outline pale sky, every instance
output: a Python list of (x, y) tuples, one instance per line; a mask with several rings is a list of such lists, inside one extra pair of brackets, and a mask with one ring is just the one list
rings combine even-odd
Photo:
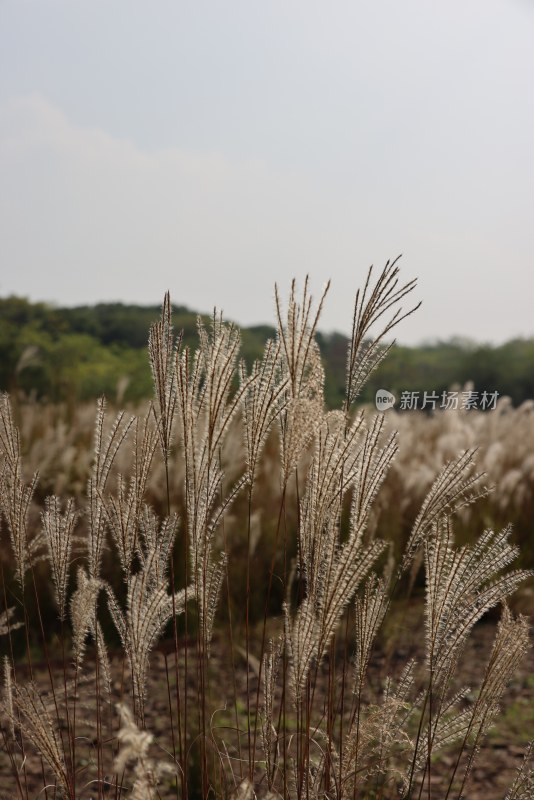
[(458, 335), (493, 342), (534, 334), (534, 4), (531, 0), (400, 0), (189, 2), (121, 0), (0, 0), (0, 296), (15, 294), (65, 305), (110, 301), (159, 304), (169, 288), (174, 302), (207, 312), (215, 305), (240, 324), (273, 322), (273, 282), (278, 282), (285, 296), (292, 276), (301, 281), (308, 272), (315, 296), (330, 277), (332, 286), (320, 328), (349, 331), (354, 293), (372, 262), (377, 268), (400, 253), (404, 279), (418, 276), (422, 308), (399, 329), (398, 341), (409, 343)]

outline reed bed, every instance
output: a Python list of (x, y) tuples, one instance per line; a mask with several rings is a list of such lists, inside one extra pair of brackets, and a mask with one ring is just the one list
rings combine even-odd
[[(501, 397), (494, 410), (485, 411), (460, 409), (427, 413), (420, 411), (398, 412), (392, 409), (385, 413), (384, 438), (395, 430), (398, 434), (398, 452), (378, 491), (372, 519), (394, 544), (397, 554), (402, 551), (421, 504), (437, 474), (460, 451), (472, 448), (476, 468), (485, 474), (491, 491), (477, 503), (465, 507), (459, 514), (459, 528), (463, 539), (473, 540), (485, 527), (511, 525), (513, 541), (519, 545), (521, 563), (527, 567), (534, 564), (532, 533), (534, 514), (534, 402), (529, 400), (515, 409), (507, 397)], [(15, 402), (15, 416), (20, 430), (25, 467), (28, 474), (39, 473), (39, 480), (32, 502), (32, 518), (38, 520), (47, 494), (74, 497), (78, 506), (83, 506), (87, 481), (91, 471), (95, 407), (93, 403), (81, 404), (73, 410), (61, 405), (25, 401)], [(258, 539), (269, 525), (273, 498), (277, 498), (280, 482), (279, 442), (277, 432), (272, 430), (258, 466), (253, 526)], [(242, 418), (239, 414), (228, 432), (222, 452), (225, 473), (231, 481), (244, 470), (245, 454)], [(166, 498), (164, 463), (154, 460), (146, 486), (147, 501), (162, 514), (165, 510)], [(233, 557), (243, 556), (241, 537), (247, 510), (241, 497), (226, 514), (226, 523), (232, 530)], [(184, 507), (183, 461), (174, 459), (173, 480), (170, 487), (172, 506), (180, 512)], [(117, 454), (111, 476), (128, 473), (130, 453), (125, 447)], [(294, 528), (295, 484), (287, 486), (289, 513)], [(129, 408), (127, 412), (142, 420), (148, 412), (149, 403)], [(303, 453), (301, 466), (304, 471), (310, 454)], [(374, 414), (373, 408), (365, 407), (367, 414)]]
[[(472, 512), (478, 502), (490, 523), (507, 513), (520, 516), (531, 498), (532, 475), (530, 406), (514, 411), (503, 401), (493, 413), (451, 412), (424, 418), (357, 408), (362, 385), (388, 352), (391, 332), (416, 306), (401, 310), (416, 282), (401, 283), (395, 261), (375, 277), (371, 270), (355, 301), (344, 406), (336, 412), (324, 409), (324, 371), (315, 337), (328, 286), (315, 304), (306, 281), (300, 296), (293, 282), (286, 305), (276, 290), (277, 335), (249, 373), (239, 357), (240, 333), (215, 311), (210, 326), (198, 323), (199, 345), (193, 353), (173, 331), (170, 296), (165, 296), (160, 320), (151, 327), (148, 348), (154, 383), (154, 401), (144, 409), (109, 412), (104, 398), (89, 412), (16, 405), (5, 395), (0, 405), (3, 612), (0, 621), (3, 663), (1, 791), (15, 797), (213, 798), (459, 798), (466, 795), (479, 751), (498, 716), (503, 694), (530, 647), (527, 618), (513, 613), (506, 603), (532, 574), (514, 565), (519, 555), (510, 526), (478, 525)], [(368, 677), (381, 632), (401, 595), (418, 582), (425, 586), (421, 658), (394, 659), (378, 683)], [(500, 618), (476, 688), (459, 685), (458, 672), (477, 622), (498, 607)], [(532, 798), (531, 745), (505, 799)], [(446, 751), (450, 768), (436, 795), (436, 758)], [(158, 692), (154, 672), (163, 677)]]

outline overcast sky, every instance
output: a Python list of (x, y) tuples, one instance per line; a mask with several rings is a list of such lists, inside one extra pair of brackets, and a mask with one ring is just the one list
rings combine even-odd
[(124, 0), (0, 0), (0, 297), (12, 294), (69, 305), (111, 300), (157, 304), (168, 287), (175, 303), (206, 311), (217, 305), (226, 317), (247, 324), (273, 321), (273, 282), (285, 293), (291, 278), (309, 274), (314, 295), (330, 277), (333, 284), (320, 327), (348, 332), (354, 294), (371, 262), (378, 268), (400, 253), (404, 278), (420, 277), (417, 297), (424, 305), (399, 331), (398, 340), (409, 343), (458, 335), (493, 342), (534, 334), (534, 2), (530, 0), (398, 0), (193, 2)]

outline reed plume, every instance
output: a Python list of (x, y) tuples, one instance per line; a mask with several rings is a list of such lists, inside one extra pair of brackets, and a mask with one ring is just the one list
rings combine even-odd
[(239, 334), (234, 326), (223, 323), (222, 317), (214, 313), (211, 323), (211, 332), (207, 331), (200, 319), (198, 320), (199, 346), (191, 367), (191, 354), (187, 348), (178, 354), (176, 362), (179, 410), (183, 434), (183, 454), (185, 462), (185, 487), (186, 515), (191, 563), (202, 638), (206, 652), (209, 653), (213, 620), (225, 568), (225, 556), (221, 555), (216, 562), (213, 551), (214, 539), (218, 524), (246, 481), (244, 474), (220, 501), (224, 475), (220, 462), (220, 452), (233, 420), (239, 411), (252, 379), (244, 379), (232, 397), (231, 390), (237, 364), (240, 340)]
[(174, 594), (174, 598), (169, 594), (163, 582), (159, 579), (158, 572), (160, 565), (157, 550), (152, 550), (146, 555), (143, 570), (129, 578), (125, 613), (122, 611), (110, 586), (106, 587), (108, 603), (108, 607), (129, 661), (133, 679), (135, 708), (138, 719), (143, 723), (146, 694), (146, 686), (150, 652), (161, 635), (166, 624), (174, 614), (184, 613), (186, 594), (184, 589)]
[(384, 359), (394, 344), (394, 340), (387, 345), (383, 345), (384, 338), (399, 324), (420, 307), (421, 301), (404, 314), (399, 306), (377, 336), (370, 337), (370, 331), (381, 317), (403, 300), (416, 286), (416, 280), (412, 280), (398, 288), (399, 257), (391, 262), (387, 262), (374, 286), (370, 287), (373, 267), (369, 269), (363, 290), (358, 289), (355, 300), (351, 335), (347, 357), (346, 384), (346, 411), (355, 402), (368, 378)]
[(156, 759), (150, 756), (149, 749), (154, 740), (153, 735), (145, 730), (139, 729), (129, 708), (123, 703), (119, 703), (116, 707), (120, 717), (120, 728), (118, 734), (120, 748), (114, 763), (114, 770), (118, 775), (123, 774), (129, 764), (133, 763), (134, 774), (135, 778), (131, 794), (132, 800), (155, 800), (159, 795), (158, 787), (163, 776), (167, 774), (176, 774), (176, 769), (172, 764), (160, 758)]
[(88, 508), (89, 528), (88, 561), (90, 577), (99, 578), (103, 547), (105, 543), (106, 523), (106, 515), (103, 497), (112, 466), (133, 422), (133, 418), (127, 418), (124, 412), (119, 412), (106, 439), (104, 435), (104, 430), (106, 403), (105, 398), (98, 400), (94, 439), (94, 457), (92, 473), (88, 483)]
[(25, 736), (34, 746), (50, 767), (57, 782), (56, 786), (62, 795), (70, 795), (69, 777), (63, 753), (60, 739), (48, 709), (37, 687), (31, 682), (22, 687), (15, 681), (12, 685), (13, 697), (13, 704), (17, 712), (15, 722)]
[(280, 349), (280, 361), (283, 379), (287, 386), (286, 393), (286, 401), (280, 417), (280, 457), (282, 472), (282, 482), (285, 487), (306, 446), (312, 441), (316, 431), (321, 422), (324, 408), (324, 370), (315, 336), (316, 329), (329, 287), (328, 282), (319, 301), (316, 311), (312, 314), (313, 298), (308, 292), (308, 280), (306, 276), (301, 302), (296, 299), (296, 282), (292, 282), (290, 294), (285, 320), (277, 286), (275, 294), (277, 321), (277, 338)]
[(25, 574), (42, 542), (42, 537), (38, 534), (31, 536), (29, 529), (29, 515), (32, 498), (37, 484), (38, 476), (36, 472), (29, 483), (25, 483), (22, 472), (22, 463), (19, 432), (14, 423), (11, 405), (8, 395), (3, 394), (0, 399), (0, 455), (2, 459), (0, 477), (0, 506), (8, 526), (16, 567), (16, 577), (23, 590)]
[(103, 510), (106, 522), (118, 553), (125, 580), (131, 571), (133, 558), (138, 547), (139, 521), (143, 514), (145, 492), (157, 441), (157, 432), (150, 424), (150, 411), (141, 426), (137, 417), (133, 422), (132, 468), (128, 480), (120, 473), (117, 478), (117, 494), (110, 494), (103, 499)]
[(154, 383), (157, 407), (152, 409), (157, 421), (157, 428), (164, 461), (167, 466), (172, 442), (172, 431), (177, 399), (177, 392), (175, 362), (176, 354), (180, 347), (180, 339), (175, 343), (173, 333), (170, 293), (166, 292), (164, 299), (160, 320), (152, 324), (150, 328), (148, 348), (150, 365)]
[(60, 620), (64, 622), (66, 615), (67, 587), (73, 534), (77, 516), (72, 497), (67, 502), (65, 511), (61, 513), (61, 498), (54, 496), (45, 498), (45, 511), (42, 515), (42, 523), (49, 554)]

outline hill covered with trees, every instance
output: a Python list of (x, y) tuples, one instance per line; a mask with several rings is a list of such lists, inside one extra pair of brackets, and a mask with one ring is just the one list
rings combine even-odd
[[(149, 325), (159, 317), (160, 307), (114, 303), (64, 308), (29, 301), (19, 297), (0, 298), (0, 390), (31, 395), (41, 400), (74, 403), (104, 394), (112, 401), (136, 402), (152, 394), (152, 385), (146, 350)], [(499, 346), (481, 345), (459, 339), (411, 347), (396, 345), (366, 386), (362, 401), (372, 401), (378, 389), (387, 389), (399, 397), (402, 392), (434, 392), (440, 394), (452, 387), (472, 382), (474, 391), (497, 392), (511, 397), (515, 406), (534, 396), (534, 339), (516, 339)], [(338, 333), (317, 335), (323, 355), (326, 372), (326, 396), (329, 406), (338, 406), (344, 395), (347, 337)], [(265, 340), (274, 336), (274, 328), (262, 325), (242, 329), (242, 354), (248, 364), (260, 356)], [(173, 317), (176, 332), (183, 331), (184, 343), (195, 348), (197, 314), (184, 306), (174, 306)]]

